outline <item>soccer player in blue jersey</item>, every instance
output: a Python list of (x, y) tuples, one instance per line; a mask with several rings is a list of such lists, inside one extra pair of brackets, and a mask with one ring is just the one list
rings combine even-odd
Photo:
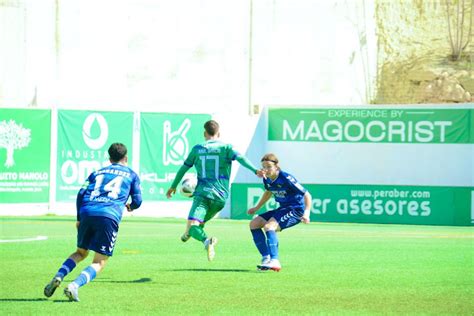
[[(91, 265), (85, 268), (78, 277), (65, 288), (64, 292), (70, 301), (79, 301), (78, 288), (91, 282), (104, 267), (109, 257), (112, 256), (124, 208), (131, 212), (141, 206), (142, 201), (139, 177), (131, 168), (127, 167), (127, 147), (120, 143), (113, 143), (108, 149), (111, 165), (110, 165), (92, 173), (78, 193), (76, 202), (77, 210), (77, 249), (62, 265), (52, 280), (44, 287), (44, 295), (50, 298), (60, 285), (65, 276), (71, 272), (76, 266), (80, 262), (88, 256), (89, 250), (93, 250), (95, 254)], [(132, 203), (127, 203), (130, 196)]]
[(212, 261), (215, 255), (215, 247), (218, 241), (216, 237), (208, 237), (204, 230), (204, 225), (216, 215), (224, 206), (229, 194), (229, 180), (231, 172), (232, 161), (236, 160), (243, 166), (259, 176), (263, 178), (263, 170), (257, 170), (248, 159), (233, 149), (232, 145), (224, 143), (218, 140), (220, 135), (219, 130), (219, 124), (213, 120), (209, 120), (204, 125), (204, 134), (205, 142), (195, 145), (192, 149), (179, 170), (173, 182), (167, 192), (167, 197), (171, 198), (185, 173), (193, 166), (196, 168), (198, 182), (193, 195), (193, 203), (188, 216), (185, 233), (181, 237), (181, 241), (186, 242), (191, 237), (203, 243), (207, 252), (208, 260)]
[(280, 271), (281, 267), (278, 250), (278, 240), (276, 232), (292, 227), (302, 222), (306, 224), (310, 222), (310, 214), (312, 198), (309, 192), (290, 174), (281, 170), (279, 166), (279, 161), (275, 154), (270, 153), (263, 156), (261, 160), (263, 169), (265, 173), (263, 183), (266, 190), (255, 207), (250, 208), (247, 212), (249, 214), (255, 214), (273, 195), (279, 206), (277, 209), (271, 210), (257, 216), (249, 224), (255, 245), (262, 256), (262, 260), (261, 265), (256, 266), (260, 270), (269, 270)]

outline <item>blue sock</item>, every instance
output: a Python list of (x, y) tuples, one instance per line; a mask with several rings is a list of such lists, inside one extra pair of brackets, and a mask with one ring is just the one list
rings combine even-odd
[(74, 283), (78, 285), (78, 287), (80, 287), (92, 281), (96, 276), (96, 270), (91, 266), (89, 266), (85, 268), (81, 273), (73, 282)]
[(72, 259), (68, 258), (62, 265), (56, 274), (55, 277), (60, 277), (62, 280), (68, 274), (76, 267), (76, 263)]
[(277, 259), (279, 258), (278, 253), (278, 240), (276, 232), (272, 230), (266, 231), (268, 249), (269, 249), (271, 259)]
[(251, 231), (253, 238), (255, 244), (262, 257), (270, 255), (269, 254), (265, 235), (262, 230), (263, 229), (251, 229)]

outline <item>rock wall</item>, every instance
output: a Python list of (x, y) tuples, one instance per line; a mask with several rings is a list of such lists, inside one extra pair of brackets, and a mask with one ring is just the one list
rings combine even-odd
[[(449, 37), (446, 0), (378, 0), (376, 7), (376, 17), (378, 44), (378, 71), (376, 103), (392, 104), (447, 103), (472, 102), (474, 93), (474, 44), (471, 33), (470, 43), (459, 61), (452, 61), (451, 57), (452, 53)], [(463, 37), (465, 42), (472, 22), (470, 15), (474, 0), (464, 0), (465, 12)], [(452, 1), (451, 12), (455, 13), (456, 1)], [(453, 20), (451, 24), (454, 33)]]

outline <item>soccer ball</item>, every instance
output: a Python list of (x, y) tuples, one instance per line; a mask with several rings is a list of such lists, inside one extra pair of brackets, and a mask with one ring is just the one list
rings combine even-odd
[(191, 197), (192, 196), (197, 185), (197, 181), (196, 178), (192, 177), (190, 178), (185, 178), (181, 183), (180, 193), (184, 196), (189, 197)]

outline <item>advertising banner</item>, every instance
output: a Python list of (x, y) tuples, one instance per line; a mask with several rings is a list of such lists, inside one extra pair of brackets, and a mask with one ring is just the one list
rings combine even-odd
[[(387, 223), (393, 224), (460, 225), (468, 226), (474, 224), (474, 215), (471, 208), (474, 187), (431, 187), (359, 185), (336, 185), (304, 184), (304, 187), (312, 194), (312, 203), (311, 220), (322, 222)], [(249, 208), (255, 206), (264, 192), (263, 185), (253, 184), (232, 184), (232, 212), (231, 217), (235, 219), (252, 219), (246, 212)], [(277, 208), (278, 204), (271, 198), (258, 213)]]
[(0, 203), (47, 203), (49, 199), (50, 169), (50, 139), (51, 133), (50, 129), (51, 115), (51, 110), (15, 109), (0, 109)]
[[(474, 188), (474, 108), (468, 105), (423, 107), (419, 106), (390, 106), (345, 108), (337, 107), (287, 108), (269, 108), (263, 114), (247, 153), (250, 160), (257, 161), (267, 152), (276, 154), (284, 171), (291, 173), (313, 193), (313, 214), (315, 220), (345, 222), (451, 225), (471, 225), (474, 221), (474, 207), (472, 203)], [(243, 212), (263, 190), (254, 179), (246, 179), (238, 174), (232, 188), (232, 218), (248, 218)]]
[[(204, 134), (203, 124), (212, 117), (206, 114), (182, 114), (160, 113), (141, 113), (140, 128), (140, 176), (142, 183), (142, 192), (144, 200), (153, 201), (162, 201), (167, 200), (166, 196), (166, 192), (174, 179), (177, 172), (192, 148), (196, 144), (204, 141), (203, 132)], [(178, 191), (173, 200), (189, 200), (189, 198), (180, 195)], [(195, 171), (192, 167), (184, 177), (195, 175)]]
[(58, 117), (57, 174), (56, 197), (56, 201), (61, 202), (74, 202), (78, 191), (91, 172), (97, 170), (106, 165), (110, 164), (107, 150), (112, 143), (117, 142), (125, 144), (128, 150), (128, 165), (132, 167), (132, 148), (133, 116), (133, 112), (100, 112), (65, 110), (58, 110)]
[(269, 109), (268, 140), (273, 141), (302, 142), (353, 142), (378, 143), (457, 144), (474, 144), (474, 110), (470, 109), (339, 109), (322, 109)]

